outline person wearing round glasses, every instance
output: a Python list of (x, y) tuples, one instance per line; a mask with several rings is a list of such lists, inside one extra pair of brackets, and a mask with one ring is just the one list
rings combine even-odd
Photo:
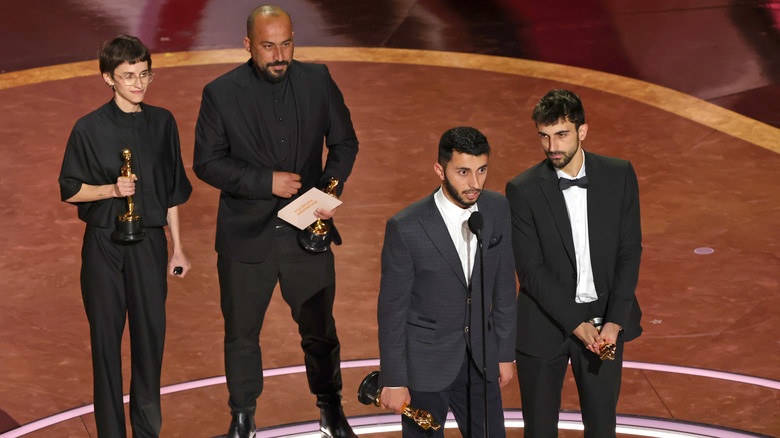
[[(126, 437), (123, 397), (121, 343), (125, 322), (129, 321), (131, 350), (130, 421), (134, 436), (157, 437), (161, 429), (160, 380), (166, 322), (167, 274), (185, 277), (191, 266), (181, 247), (178, 206), (187, 201), (192, 190), (182, 163), (178, 130), (174, 117), (168, 110), (142, 103), (148, 87), (154, 77), (149, 49), (136, 36), (120, 35), (102, 46), (99, 52), (99, 65), (103, 80), (113, 91), (113, 98), (96, 110), (79, 119), (73, 128), (65, 150), (59, 181), (62, 200), (76, 206), (79, 218), (86, 223), (82, 250), (81, 289), (89, 325), (92, 351), (95, 417), (99, 437)], [(145, 235), (142, 239), (130, 243), (114, 241), (115, 220), (129, 209), (127, 196), (133, 196), (134, 212), (141, 216)], [(165, 225), (170, 231), (173, 253), (169, 261)], [(129, 176), (121, 176), (128, 167), (133, 171)], [(129, 158), (123, 157), (123, 150), (130, 150)]]

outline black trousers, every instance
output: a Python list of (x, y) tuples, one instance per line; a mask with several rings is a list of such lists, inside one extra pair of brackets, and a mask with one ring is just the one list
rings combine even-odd
[(537, 358), (517, 352), (516, 357), (519, 383), (520, 387), (525, 436), (529, 438), (545, 438), (558, 436), (558, 420), (561, 403), (561, 394), (567, 366), (570, 359), (578, 391), (584, 427), (584, 438), (607, 438), (616, 436), (616, 411), (621, 383), (624, 341), (621, 334), (618, 339), (615, 360), (602, 360), (595, 354), (587, 350), (580, 340), (572, 334), (564, 341), (556, 354), (550, 358)]
[(274, 243), (265, 261), (258, 263), (242, 263), (220, 255), (217, 260), (221, 295), (221, 306), (225, 324), (225, 365), (227, 384), (230, 395), (228, 403), (233, 413), (242, 412), (254, 414), (257, 400), (263, 389), (262, 355), (259, 340), (265, 314), (278, 280), (283, 298), (290, 307), (293, 319), (298, 325), (310, 391), (318, 396), (318, 403), (339, 403), (342, 386), (340, 367), (340, 347), (332, 311), (335, 294), (335, 279), (334, 258), (331, 250), (316, 255), (305, 251), (297, 244), (297, 229), (286, 226), (276, 229)]
[(145, 240), (129, 245), (116, 245), (109, 236), (114, 230), (87, 225), (85, 232), (82, 253), (81, 283), (83, 300), (89, 322), (93, 367), (95, 416), (99, 438), (126, 437), (126, 426), (124, 414), (121, 351), (121, 342), (125, 321), (129, 321), (131, 352), (130, 418), (134, 438), (158, 437), (162, 422), (160, 404), (160, 381), (166, 325), (165, 304), (167, 293), (167, 243), (164, 228), (147, 228)]
[[(443, 427), (436, 432), (432, 429), (424, 430), (407, 417), (402, 416), (402, 436), (406, 438), (419, 437), (419, 438), (444, 437), (444, 424), (446, 420), (448, 409), (452, 410), (462, 436), (464, 437), (483, 438), (484, 434), (485, 413), (483, 396), (484, 392), (483, 379), (478, 369), (467, 352), (462, 368), (455, 380), (445, 390), (438, 392), (420, 392), (409, 389), (411, 399), (410, 406), (416, 409), (422, 409), (428, 411)], [(501, 395), (498, 381), (487, 383), (488, 405), (488, 425), (490, 438), (504, 438), (506, 435)]]

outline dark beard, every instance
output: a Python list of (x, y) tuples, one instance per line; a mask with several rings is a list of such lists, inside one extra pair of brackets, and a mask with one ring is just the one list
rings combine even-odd
[[(275, 84), (280, 82), (285, 79), (289, 70), (289, 63), (285, 61), (280, 62), (272, 63), (267, 64), (265, 69), (262, 70), (258, 69), (261, 74), (266, 81), (270, 83)], [(281, 65), (286, 65), (287, 69), (281, 75), (277, 76), (272, 73), (269, 68), (273, 66), (278, 66)]]
[(572, 159), (574, 155), (574, 154), (569, 155), (565, 154), (564, 154), (563, 158), (558, 161), (556, 161), (551, 158), (550, 159), (554, 167), (558, 169), (561, 169), (567, 166)]
[[(444, 178), (445, 185), (445, 189), (447, 192), (456, 202), (461, 208), (467, 208), (473, 205), (478, 201), (478, 197), (473, 201), (469, 201), (463, 198), (451, 184), (445, 174), (445, 180)], [(481, 190), (478, 191), (481, 193)]]
[(548, 157), (555, 168), (562, 169), (568, 165), (573, 158), (579, 151), (579, 146), (580, 144), (578, 140), (577, 148), (569, 155), (564, 153), (563, 157), (558, 163), (554, 160), (548, 155)]

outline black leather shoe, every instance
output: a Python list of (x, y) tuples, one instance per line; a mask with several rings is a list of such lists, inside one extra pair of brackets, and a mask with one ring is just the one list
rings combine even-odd
[(334, 405), (321, 407), (320, 429), (322, 438), (359, 438), (353, 431), (346, 418), (340, 405)]
[(250, 414), (240, 412), (234, 414), (226, 438), (254, 438), (256, 429), (255, 426), (254, 416)]

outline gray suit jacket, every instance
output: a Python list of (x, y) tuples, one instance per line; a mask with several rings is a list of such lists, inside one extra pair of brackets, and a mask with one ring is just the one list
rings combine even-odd
[[(417, 391), (433, 392), (445, 389), (457, 376), (468, 350), (480, 369), (482, 365), (482, 329), (479, 254), (475, 259), (471, 283), (471, 305), (467, 301), (469, 290), (460, 259), (445, 224), (431, 195), (401, 211), (387, 222), (382, 257), (382, 272), (378, 308), (381, 385), (397, 387), (406, 386)], [(498, 375), (498, 363), (514, 361), (516, 288), (511, 247), (510, 215), (506, 199), (496, 192), (482, 191), (477, 207), (485, 219), (483, 238), (487, 329), (486, 346), (488, 380), (495, 380)], [(471, 322), (467, 314), (470, 306), (472, 314)]]
[(634, 170), (629, 161), (585, 152), (586, 171), (589, 182), (587, 197), (590, 252), (593, 274), (599, 303), (604, 310), (602, 315), (585, 314), (586, 307), (575, 304), (577, 272), (572, 232), (563, 194), (558, 187), (558, 177), (549, 160), (545, 160), (522, 173), (507, 184), (506, 193), (511, 207), (515, 261), (519, 281), (517, 347), (519, 351), (532, 356), (550, 357), (579, 324), (595, 316), (603, 316), (606, 322), (616, 323), (624, 328), (624, 340), (629, 341), (639, 336), (642, 330), (640, 326), (641, 312), (635, 296), (642, 250), (638, 185)]

